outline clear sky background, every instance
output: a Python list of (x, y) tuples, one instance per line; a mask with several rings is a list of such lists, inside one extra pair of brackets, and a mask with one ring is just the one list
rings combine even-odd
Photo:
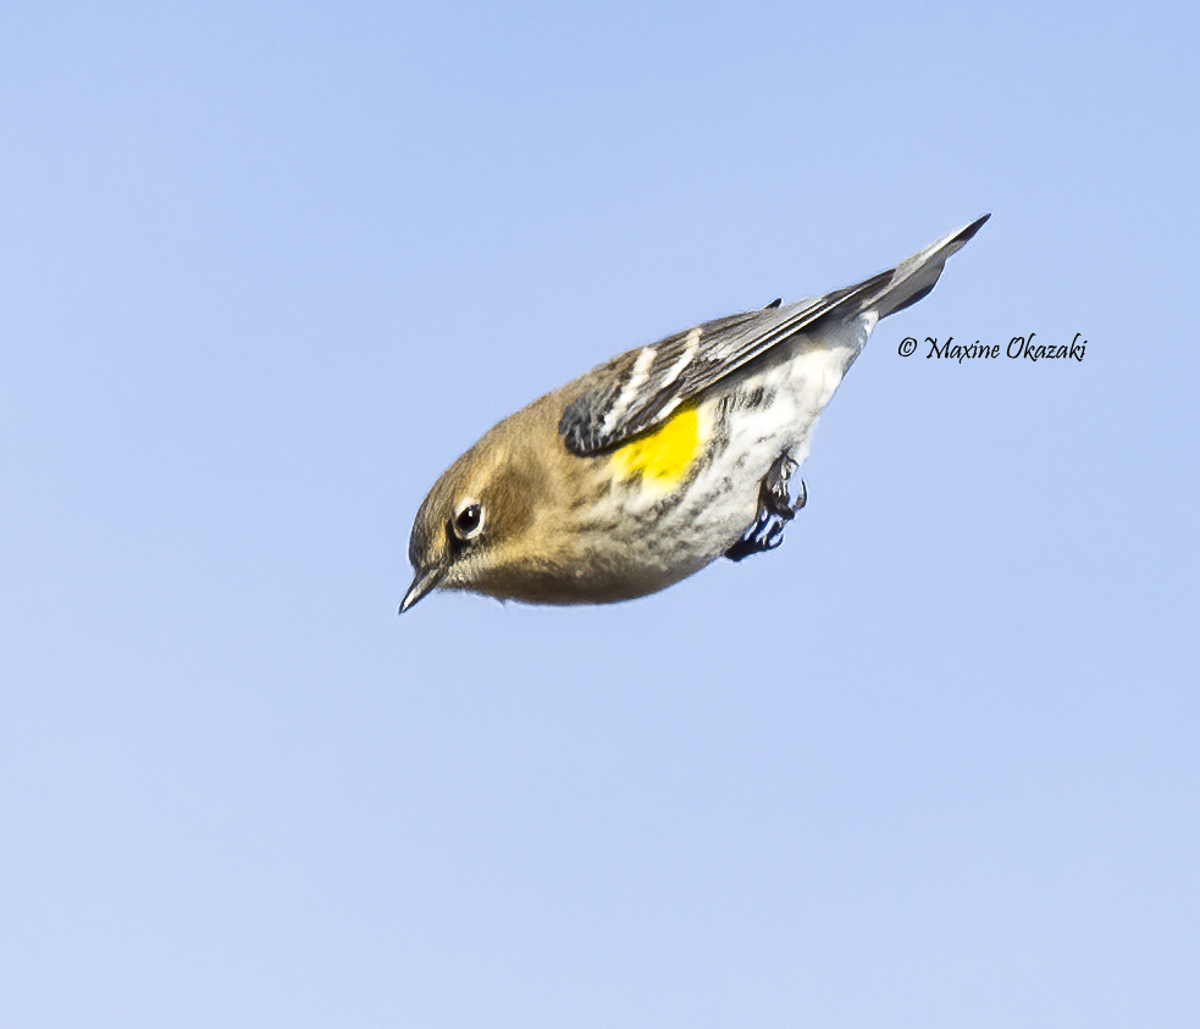
[[(931, 6), (744, 4), (70, 4), (6, 3), (0, 33), (0, 1025), (27, 1027), (936, 1027), (1200, 1025), (1200, 549), (1197, 544), (1200, 17), (1195, 4)], [(617, 352), (733, 310), (819, 293), (875, 273), (988, 210), (994, 216), (922, 303), (882, 323), (825, 414), (804, 472), (810, 502), (773, 555), (715, 566), (661, 595), (611, 608), (542, 609), (436, 594), (399, 620), (410, 518), (441, 470), (497, 419)], [(1033, 331), (1046, 344), (1088, 340), (1084, 361), (953, 363), (897, 354), (905, 335), (1002, 344)]]

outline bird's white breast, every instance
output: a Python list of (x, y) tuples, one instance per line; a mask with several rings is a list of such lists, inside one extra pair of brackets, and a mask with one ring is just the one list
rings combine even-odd
[[(736, 398), (730, 401), (726, 390), (716, 389), (699, 405), (701, 425), (716, 452), (689, 486), (681, 503), (663, 514), (661, 532), (676, 543), (678, 558), (705, 564), (719, 556), (753, 523), (758, 511), (760, 485), (778, 456), (786, 453), (799, 467), (806, 459), (816, 421), (866, 341), (877, 319), (871, 314), (821, 328), (814, 336), (799, 336), (788, 345), (789, 351), (751, 371), (736, 386)], [(756, 406), (749, 401), (760, 391), (764, 401)]]

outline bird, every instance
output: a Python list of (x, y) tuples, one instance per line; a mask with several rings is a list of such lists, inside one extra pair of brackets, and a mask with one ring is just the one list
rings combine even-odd
[(816, 421), (880, 319), (913, 305), (932, 291), (948, 259), (976, 234), (991, 215), (986, 214), (878, 275), (823, 295), (717, 318), (621, 354), (500, 421), (442, 473), (421, 504), (412, 525), (408, 553), (415, 575), (398, 608), (402, 614), (435, 589), (465, 591), (533, 604), (598, 604), (629, 600), (662, 590), (694, 574), (723, 555), (735, 561), (779, 547), (785, 527), (808, 500), (803, 481), (794, 499), (789, 483), (806, 458)]

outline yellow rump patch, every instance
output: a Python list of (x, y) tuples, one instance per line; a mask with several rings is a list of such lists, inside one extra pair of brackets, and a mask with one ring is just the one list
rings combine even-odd
[(626, 480), (637, 476), (663, 486), (670, 485), (681, 478), (698, 452), (700, 443), (699, 421), (696, 408), (690, 405), (683, 408), (658, 428), (633, 440), (614, 451), (611, 458), (614, 473), (621, 479)]

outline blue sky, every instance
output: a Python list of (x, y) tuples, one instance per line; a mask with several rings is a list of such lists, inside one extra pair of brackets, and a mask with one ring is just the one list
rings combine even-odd
[[(1194, 1026), (1200, 1018), (1200, 847), (1196, 351), (1189, 310), (1199, 276), (1197, 13), (1193, 5), (938, 7), (731, 5), (40, 4), (8, 4), (0, 21), (0, 1021), (23, 1026), (885, 1026)], [(667, 592), (623, 606), (556, 610), (436, 594), (398, 620), (411, 515), (440, 471), (497, 419), (615, 353), (720, 314), (833, 289), (874, 273), (988, 210), (994, 215), (922, 303), (882, 323), (825, 414), (804, 472), (810, 501), (776, 554), (713, 567)], [(1033, 332), (1047, 344), (1087, 338), (1084, 361), (954, 363), (897, 353), (904, 336), (999, 343)]]

